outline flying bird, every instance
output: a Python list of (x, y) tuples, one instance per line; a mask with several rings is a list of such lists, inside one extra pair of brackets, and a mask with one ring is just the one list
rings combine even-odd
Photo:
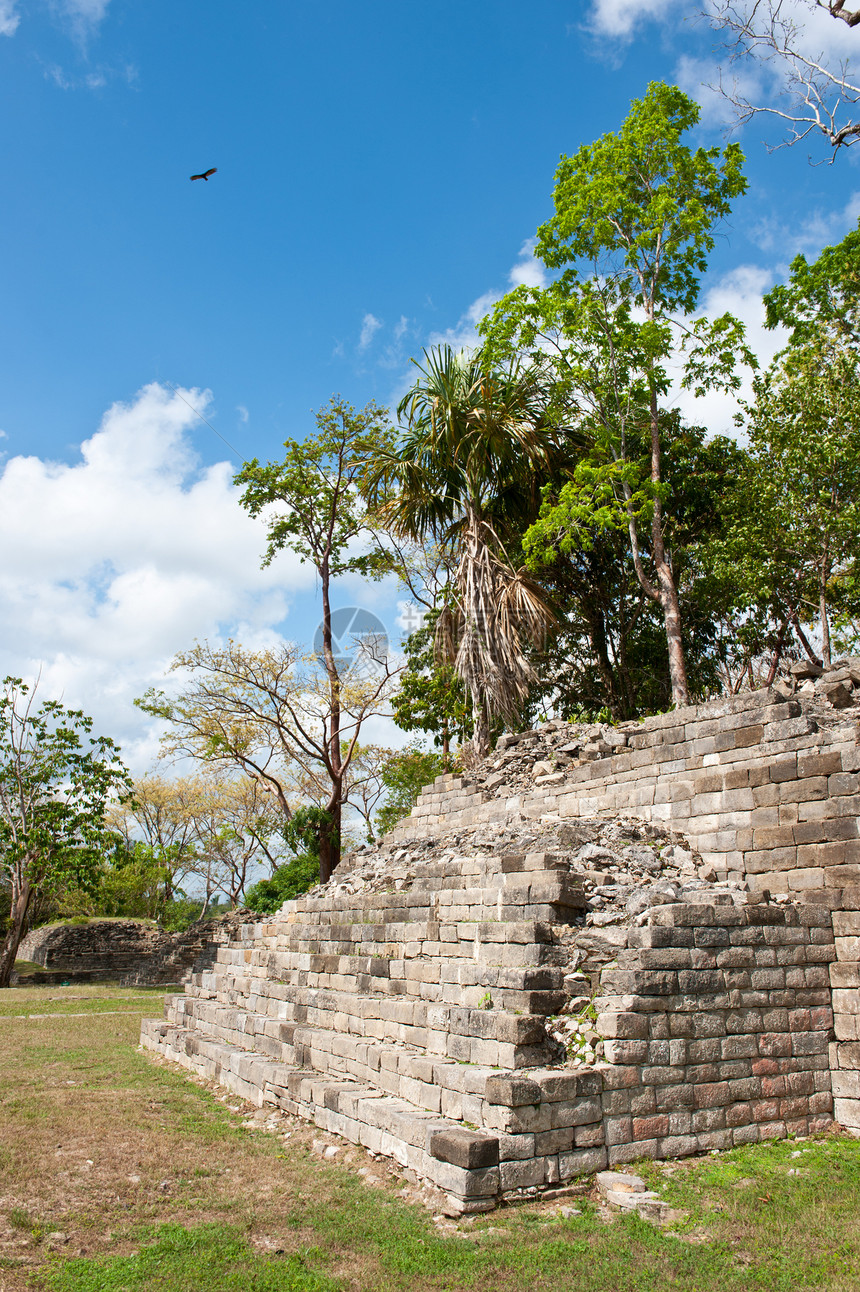
[(217, 169), (213, 167), (201, 174), (195, 174), (190, 177), (191, 181), (202, 179), (208, 182), (209, 177), (216, 173)]

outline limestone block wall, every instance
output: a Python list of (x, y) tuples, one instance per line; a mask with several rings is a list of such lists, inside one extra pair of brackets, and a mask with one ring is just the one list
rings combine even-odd
[(605, 1037), (605, 1062), (573, 1068), (548, 1035), (545, 1020), (571, 997), (569, 972), (583, 915), (574, 873), (559, 875), (560, 857), (538, 852), (519, 857), (512, 871), (508, 854), (483, 852), (392, 869), (392, 886), (350, 893), (347, 886), (286, 904), (277, 918), (244, 926), (220, 952), (211, 970), (193, 976), (184, 995), (171, 999), (165, 1020), (144, 1023), (142, 1044), (258, 1103), (277, 1105), (403, 1163), (440, 1188), (455, 1212), (486, 1210), (505, 1196), (552, 1187), (587, 1172), (642, 1156), (674, 1156), (823, 1127), (831, 1113), (829, 1050), (832, 1019), (827, 968), (835, 953), (830, 910), (700, 891), (703, 900), (652, 907), (629, 931), (614, 963), (601, 972), (598, 1027)]
[[(833, 673), (819, 695), (786, 696), (778, 690), (762, 690), (678, 710), (596, 734), (559, 770), (548, 770), (542, 760), (570, 747), (564, 732), (552, 732), (549, 748), (543, 729), (507, 739), (533, 746), (537, 774), (527, 788), (505, 795), (504, 765), (490, 777), (493, 788), (459, 778), (440, 778), (423, 793), (411, 816), (398, 827), (399, 839), (427, 837), (438, 831), (495, 819), (513, 811), (538, 820), (551, 815), (572, 819), (627, 810), (647, 820), (669, 822), (695, 842), (705, 861), (704, 875), (745, 881), (753, 892), (783, 893), (832, 911), (837, 957), (831, 969), (836, 1044), (831, 1051), (838, 1121), (860, 1133), (860, 747), (860, 707), (849, 702), (848, 681)], [(836, 709), (826, 698), (837, 688)]]
[[(860, 709), (834, 710), (804, 696), (786, 700), (780, 692), (764, 690), (721, 699), (605, 730), (609, 740), (593, 739), (559, 769), (536, 775), (528, 788), (507, 792), (503, 764), (492, 788), (486, 788), (486, 778), (441, 777), (422, 794), (410, 817), (399, 825), (395, 837), (406, 840), (505, 817), (515, 811), (533, 819), (589, 817), (623, 811), (651, 821), (670, 822), (694, 841), (715, 878), (745, 879), (754, 891), (797, 893), (816, 904), (857, 909), (860, 896), (860, 839), (857, 821), (860, 808)], [(504, 739), (533, 744), (536, 766), (556, 756), (541, 729)], [(565, 744), (552, 723), (555, 748)]]
[(602, 1000), (598, 1028), (608, 1036), (603, 1100), (604, 1124), (610, 1165), (643, 1156), (670, 1157), (821, 1129), (830, 1122), (832, 1109), (829, 1049), (833, 1020), (828, 970), (835, 956), (830, 911), (808, 905), (778, 906), (763, 903), (743, 906), (669, 905), (652, 911), (647, 926), (629, 930), (628, 948), (601, 977)]

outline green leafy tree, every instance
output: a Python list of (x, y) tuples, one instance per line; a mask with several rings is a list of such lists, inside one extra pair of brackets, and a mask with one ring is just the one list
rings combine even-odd
[(91, 737), (92, 721), (79, 710), (69, 710), (53, 699), (35, 705), (35, 692), (19, 679), (7, 676), (0, 688), (0, 871), (10, 894), (9, 926), (0, 960), (0, 988), (8, 986), (33, 896), (76, 883), (83, 887), (96, 881), (103, 853), (113, 838), (106, 822), (106, 811), (111, 798), (131, 794), (131, 782), (115, 744), (108, 737)]
[(158, 919), (195, 865), (197, 858), (195, 842), (201, 806), (202, 782), (199, 777), (169, 778), (158, 773), (135, 778), (133, 796), (125, 802), (113, 804), (109, 811), (109, 821), (124, 845), (114, 853), (116, 865), (122, 866), (124, 859), (131, 868), (128, 878), (136, 871), (149, 876), (150, 908), (145, 912), (148, 918)]
[[(620, 525), (594, 526), (569, 537), (553, 532), (542, 556), (539, 573), (557, 608), (560, 624), (547, 648), (533, 660), (540, 680), (531, 693), (534, 717), (547, 706), (561, 715), (609, 713), (616, 721), (668, 708), (673, 700), (665, 629), (659, 608), (645, 594), (637, 578), (624, 528)], [(739, 623), (731, 587), (719, 583), (701, 557), (702, 543), (724, 533), (723, 503), (745, 461), (744, 451), (732, 440), (720, 436), (707, 442), (703, 428), (683, 426), (675, 415), (664, 414), (674, 451), (665, 463), (665, 532), (679, 589), (685, 657), (691, 694), (699, 700), (721, 689), (724, 677), (736, 670), (745, 652), (738, 639)], [(640, 451), (647, 460), (647, 439), (640, 433)]]
[(398, 685), (392, 697), (392, 709), (395, 724), (405, 731), (423, 731), (433, 736), (434, 743), (441, 748), (443, 763), (448, 766), (452, 740), (457, 739), (462, 743), (472, 736), (472, 714), (468, 695), (453, 666), (437, 660), (434, 649), (435, 626), (439, 612), (431, 612), (424, 623), (408, 636), (404, 644), (406, 666), (399, 676)]
[(781, 325), (790, 329), (789, 347), (795, 348), (811, 343), (820, 344), (828, 340), (835, 349), (860, 346), (860, 228), (851, 231), (840, 243), (825, 248), (811, 264), (802, 253), (791, 262), (789, 280), (776, 286), (764, 296), (767, 324), (771, 329)]
[(817, 626), (821, 639), (821, 661), (831, 663), (831, 613), (849, 617), (857, 613), (858, 554), (860, 550), (860, 366), (857, 351), (811, 343), (789, 348), (755, 384), (755, 400), (747, 419), (750, 452), (748, 469), (736, 484), (733, 525), (717, 552), (724, 569), (727, 565), (745, 590), (750, 607), (767, 607), (772, 618), (782, 625), (783, 651), (790, 629), (813, 659), (817, 657), (804, 630)]
[(383, 769), (381, 779), (387, 793), (385, 804), (377, 811), (376, 822), (381, 835), (387, 833), (403, 818), (408, 815), (418, 798), (422, 789), (445, 770), (445, 763), (442, 755), (434, 751), (423, 750), (415, 744), (402, 750), (391, 753)]
[[(588, 544), (599, 529), (625, 529), (637, 579), (646, 596), (660, 608), (664, 623), (674, 704), (687, 704), (689, 692), (678, 587), (666, 531), (664, 457), (673, 453), (660, 403), (669, 389), (669, 362), (683, 357), (683, 382), (700, 394), (714, 386), (736, 387), (735, 362), (742, 345), (742, 327), (728, 315), (711, 323), (695, 317), (702, 274), (714, 242), (713, 227), (745, 188), (738, 146), (693, 150), (681, 140), (699, 119), (699, 107), (676, 87), (652, 82), (645, 97), (632, 103), (630, 113), (618, 134), (608, 134), (561, 161), (556, 174), (555, 215), (538, 230), (536, 256), (559, 274), (547, 289), (518, 287), (501, 302), (481, 327), (494, 354), (524, 353), (544, 368), (556, 416), (576, 425), (589, 444), (564, 486), (547, 503), (529, 541), (533, 563), (550, 554), (555, 544)], [(643, 429), (649, 442), (647, 471), (637, 458)]]
[[(321, 873), (320, 858), (324, 840), (332, 840), (332, 821), (328, 812), (318, 807), (306, 805), (295, 810), (283, 828), (283, 836), (286, 844), (294, 852), (294, 858), (278, 866), (269, 878), (261, 880), (248, 891), (245, 902), (249, 909), (261, 913), (274, 913), (287, 901), (298, 897), (320, 881)], [(339, 847), (340, 839), (334, 839), (335, 845)]]
[(88, 899), (85, 914), (151, 919), (162, 923), (166, 912), (176, 898), (183, 899), (185, 894), (176, 881), (179, 846), (175, 844), (160, 847), (140, 840), (121, 841), (106, 859), (98, 887), (89, 894), (83, 891), (67, 896), (63, 910), (70, 912), (76, 895), (79, 903)]
[[(768, 325), (789, 328), (789, 342), (754, 384), (754, 399), (743, 416), (750, 443), (747, 460), (724, 504), (728, 522), (723, 539), (713, 544), (710, 554), (717, 575), (738, 585), (753, 623), (767, 619), (774, 652), (766, 680), (772, 680), (781, 657), (792, 649), (803, 649), (810, 657), (831, 660), (831, 618), (848, 622), (858, 614), (860, 526), (860, 230), (853, 230), (839, 244), (824, 249), (813, 263), (799, 255), (792, 263), (789, 278), (765, 296)], [(807, 634), (816, 627), (822, 636), (820, 658)]]
[[(317, 414), (318, 435), (286, 442), (284, 461), (262, 464), (256, 459), (244, 465), (235, 482), (243, 487), (242, 504), (253, 517), (265, 514), (268, 537), (264, 566), (286, 547), (314, 566), (318, 575), (322, 606), (319, 659), (327, 686), (320, 733), (311, 736), (305, 723), (301, 723), (301, 743), (312, 746), (312, 758), (324, 768), (330, 788), (325, 808), (329, 824), (322, 827), (320, 861), (323, 882), (327, 881), (340, 859), (341, 818), (350, 763), (358, 744), (362, 722), (389, 693), (391, 677), (388, 658), (371, 659), (370, 679), (365, 673), (360, 700), (354, 700), (359, 688), (355, 677), (351, 678), (352, 702), (345, 702), (344, 664), (338, 653), (332, 618), (333, 583), (339, 577), (355, 573), (374, 578), (393, 570), (392, 556), (379, 541), (379, 527), (360, 488), (371, 460), (390, 451), (394, 440), (385, 410), (371, 403), (359, 412), (337, 397)], [(353, 709), (348, 732), (344, 731), (344, 707)]]
[(452, 664), (472, 700), (474, 751), (480, 758), (489, 750), (492, 719), (515, 723), (533, 677), (524, 650), (525, 641), (543, 637), (553, 617), (536, 583), (511, 561), (504, 538), (520, 514), (537, 511), (538, 476), (552, 458), (553, 443), (544, 421), (540, 390), (531, 373), (518, 364), (492, 367), (483, 353), (456, 353), (444, 345), (426, 354), (418, 379), (399, 405), (398, 414), (407, 426), (398, 444), (379, 456), (366, 481), (371, 498), (385, 497), (380, 511), (396, 535), (418, 541), (430, 539), (456, 555), (450, 601), (442, 607), (437, 625), (436, 652), (438, 661)]

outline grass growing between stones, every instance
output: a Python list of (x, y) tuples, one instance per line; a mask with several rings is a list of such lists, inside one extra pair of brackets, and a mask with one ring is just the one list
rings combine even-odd
[[(521, 1292), (547, 1287), (575, 1292), (740, 1292), (745, 1289), (853, 1292), (860, 1283), (860, 1143), (838, 1138), (762, 1146), (673, 1166), (640, 1168), (683, 1216), (672, 1231), (627, 1215), (608, 1215), (590, 1194), (502, 1209), (476, 1220), (438, 1226), (396, 1174), (358, 1149), (343, 1146), (334, 1161), (323, 1161), (313, 1147), (321, 1132), (295, 1122), (267, 1132), (246, 1105), (204, 1088), (136, 1051), (140, 1018), (158, 1013), (161, 993), (123, 988), (45, 987), (0, 993), (0, 1292), (150, 1291), (350, 1292), (373, 1288), (393, 1292), (468, 1289)], [(559, 1205), (576, 1206), (581, 1214), (562, 1218)]]

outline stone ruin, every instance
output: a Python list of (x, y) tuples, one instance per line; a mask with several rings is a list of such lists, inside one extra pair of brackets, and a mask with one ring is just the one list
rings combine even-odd
[(247, 917), (247, 912), (232, 912), (219, 918), (198, 921), (182, 932), (170, 934), (149, 921), (117, 918), (52, 923), (35, 928), (21, 941), (17, 959), (42, 966), (43, 972), (28, 972), (24, 979), (14, 973), (12, 981), (27, 984), (72, 982), (77, 983), (113, 981), (125, 985), (150, 986), (183, 984), (192, 974), (212, 966), (220, 944), (236, 936), (240, 925)]
[(851, 661), (818, 681), (801, 676), (797, 695), (784, 688), (753, 692), (615, 727), (556, 722), (502, 739), (488, 762), (469, 776), (441, 776), (382, 845), (347, 858), (329, 884), (285, 905), (277, 915), (245, 923), (167, 1007), (166, 1020), (143, 1023), (142, 1044), (258, 1105), (273, 1105), (394, 1159), (443, 1193), (442, 1206), (453, 1215), (483, 1210), (640, 1157), (674, 1157), (825, 1129), (835, 1119), (860, 1134), (860, 747), (860, 661)]

